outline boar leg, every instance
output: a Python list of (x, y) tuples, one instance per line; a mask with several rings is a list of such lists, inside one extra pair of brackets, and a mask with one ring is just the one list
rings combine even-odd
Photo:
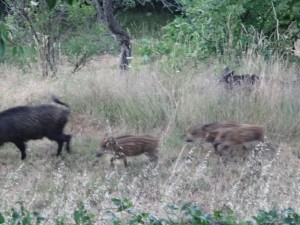
[(58, 143), (57, 156), (59, 156), (60, 155), (62, 150), (63, 144), (65, 142), (67, 143), (67, 147), (66, 147), (68, 152), (70, 152), (70, 147), (69, 145), (71, 137), (70, 135), (60, 134), (50, 134), (52, 135), (48, 135), (47, 138), (51, 140), (56, 141)]
[(13, 142), (18, 148), (21, 152), (21, 160), (25, 160), (26, 156), (26, 146), (24, 142), (20, 141), (15, 141), (17, 142)]
[(123, 158), (123, 159), (125, 167), (128, 167), (128, 163), (126, 157)]
[(218, 154), (218, 146), (221, 144), (219, 142), (215, 141), (211, 143), (213, 144), (216, 154), (217, 152)]
[(147, 154), (146, 152), (146, 154), (148, 157), (151, 163), (152, 162), (157, 163), (158, 159), (159, 158), (157, 154), (158, 154), (158, 151), (154, 151), (156, 152), (149, 153)]
[(114, 161), (117, 159), (114, 157), (112, 157), (110, 161), (111, 163), (111, 167), (112, 167), (116, 166), (114, 164)]
[(72, 136), (70, 135), (65, 135), (64, 133), (64, 137), (66, 144), (67, 142), (66, 148), (66, 150), (69, 154), (71, 152), (70, 143)]
[(58, 145), (57, 154), (58, 157), (61, 153), (63, 144), (63, 141), (57, 141)]

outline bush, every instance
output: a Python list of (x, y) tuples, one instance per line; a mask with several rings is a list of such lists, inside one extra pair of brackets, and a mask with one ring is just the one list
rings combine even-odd
[(211, 225), (215, 224), (222, 225), (250, 225), (255, 224), (259, 225), (270, 224), (300, 224), (300, 215), (296, 213), (293, 209), (289, 208), (284, 210), (278, 210), (274, 209), (267, 211), (260, 210), (257, 216), (253, 216), (253, 221), (239, 221), (236, 217), (231, 209), (227, 207), (222, 208), (224, 209), (214, 211), (212, 214), (207, 214), (201, 211), (198, 206), (189, 203), (181, 206), (173, 205), (169, 205), (167, 210), (168, 216), (165, 218), (160, 218), (153, 215), (151, 213), (132, 209), (133, 205), (129, 199), (125, 198), (123, 201), (115, 198), (111, 200), (117, 207), (117, 213), (124, 212), (130, 216), (126, 223), (122, 223), (123, 219), (120, 219), (116, 214), (111, 211), (106, 212), (112, 216), (110, 222), (116, 225), (123, 224), (129, 224), (134, 225), (139, 224), (160, 225), (164, 224), (175, 225), (182, 225), (186, 224), (195, 225)]
[(7, 219), (5, 219), (3, 214), (0, 213), (0, 224), (5, 224), (16, 225), (37, 225), (41, 224), (46, 221), (46, 218), (42, 217), (38, 211), (29, 212), (24, 206), (22, 202), (18, 202), (19, 206), (16, 210), (16, 208), (12, 208), (10, 213), (9, 211), (8, 215), (9, 215)]
[[(258, 0), (253, 1), (247, 0), (242, 3), (231, 0), (214, 1), (210, 0), (192, 1), (180, 0), (178, 8), (182, 13), (182, 16), (178, 16), (175, 20), (166, 25), (163, 29), (162, 39), (154, 47), (151, 57), (154, 53), (158, 55), (162, 54), (166, 54), (170, 56), (171, 60), (177, 59), (174, 65), (178, 64), (178, 58), (182, 61), (178, 66), (179, 67), (189, 61), (203, 59), (213, 56), (225, 56), (233, 58), (240, 57), (243, 52), (250, 48), (268, 58), (276, 53), (280, 55), (290, 55), (295, 41), (299, 38), (300, 26), (299, 8), (299, 4), (292, 0), (278, 0), (271, 2), (266, 1), (262, 2)], [(163, 50), (159, 48), (163, 45)]]

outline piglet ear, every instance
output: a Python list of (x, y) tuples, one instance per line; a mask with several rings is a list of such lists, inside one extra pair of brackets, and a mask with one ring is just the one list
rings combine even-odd
[(103, 138), (106, 142), (109, 138), (109, 134), (107, 132), (104, 134), (104, 138)]
[(102, 140), (101, 145), (104, 149), (105, 148), (109, 140), (109, 137), (107, 133), (105, 133)]
[(109, 137), (107, 141), (108, 143), (109, 144), (113, 144), (111, 145), (116, 144), (116, 141), (114, 137)]

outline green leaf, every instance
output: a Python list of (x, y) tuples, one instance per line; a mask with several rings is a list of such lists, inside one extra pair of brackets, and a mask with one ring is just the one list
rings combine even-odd
[(28, 215), (24, 217), (22, 221), (22, 225), (31, 225), (31, 220), (30, 215)]
[(20, 214), (13, 209), (13, 212), (11, 217), (15, 220), (19, 219), (20, 218), (21, 218)]
[(5, 220), (2, 214), (0, 212), (0, 224), (4, 224), (5, 222)]
[(37, 216), (37, 221), (39, 222), (46, 221), (46, 218), (44, 217), (39, 216), (38, 218)]
[(46, 0), (47, 3), (50, 10), (54, 8), (56, 5), (57, 4), (57, 0)]
[(1, 27), (0, 30), (0, 34), (1, 34), (0, 38), (5, 42), (7, 42), (8, 38), (8, 32), (6, 28), (5, 27)]
[(121, 225), (121, 223), (118, 219), (118, 221), (113, 221), (113, 225)]
[(35, 217), (39, 217), (40, 215), (41, 214), (37, 211), (34, 211), (33, 214)]
[(116, 198), (113, 198), (111, 199), (113, 203), (117, 206), (118, 206), (122, 205), (122, 201), (120, 199)]
[(3, 57), (5, 52), (5, 43), (2, 38), (1, 40), (0, 38), (0, 57)]
[(17, 52), (17, 47), (15, 46), (13, 46), (12, 51), (12, 55), (15, 56), (16, 56)]
[(66, 4), (72, 5), (77, 1), (75, 0), (62, 0), (63, 3), (68, 3)]

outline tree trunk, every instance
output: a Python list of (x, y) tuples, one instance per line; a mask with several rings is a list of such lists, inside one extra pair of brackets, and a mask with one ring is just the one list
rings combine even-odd
[(120, 64), (119, 65), (120, 69), (124, 70), (128, 69), (130, 61), (131, 55), (131, 44), (129, 35), (124, 31), (121, 28), (113, 14), (113, 0), (94, 0), (93, 2), (96, 8), (97, 12), (97, 19), (104, 23), (115, 38), (116, 40), (119, 44), (121, 48), (120, 60)]

